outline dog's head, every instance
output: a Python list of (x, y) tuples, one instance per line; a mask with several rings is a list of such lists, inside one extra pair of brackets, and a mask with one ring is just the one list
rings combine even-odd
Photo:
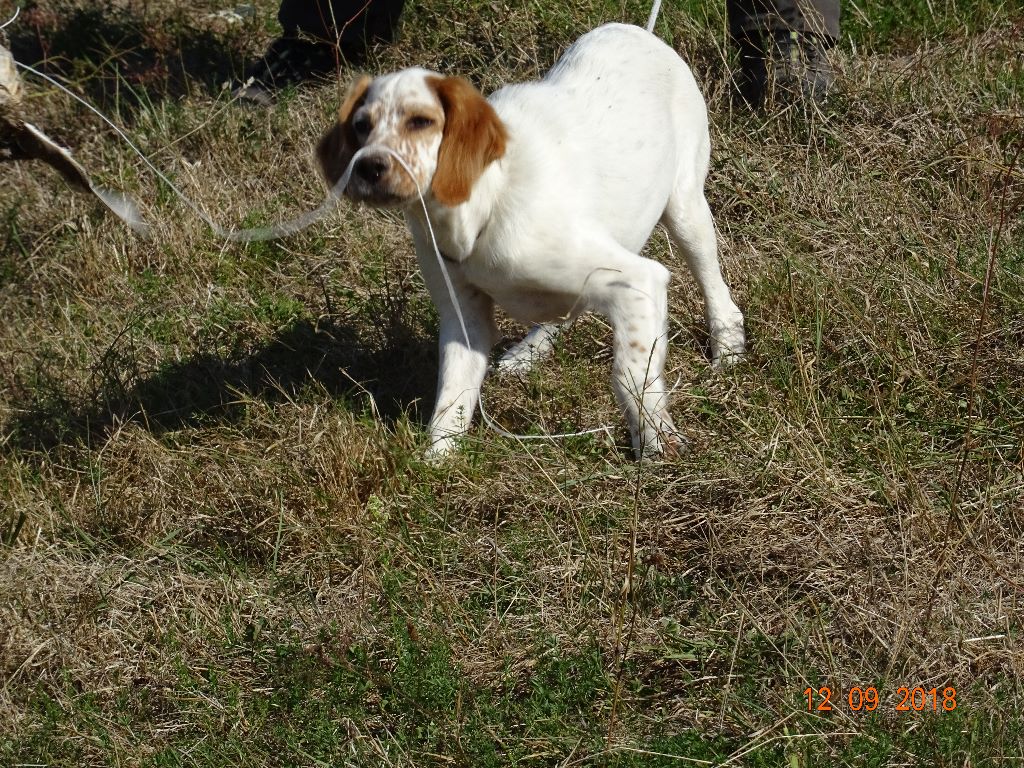
[[(374, 79), (362, 77), (352, 85), (339, 110), (337, 123), (320, 139), (316, 152), (321, 172), (331, 187), (341, 178), (358, 151), (345, 194), (352, 199), (381, 207), (407, 204), (417, 198), (417, 185), (444, 205), (455, 206), (468, 200), (473, 186), (488, 165), (504, 155), (507, 131), (489, 103), (468, 81), (416, 68), (404, 70)], [(391, 153), (400, 155), (408, 167), (408, 172)]]

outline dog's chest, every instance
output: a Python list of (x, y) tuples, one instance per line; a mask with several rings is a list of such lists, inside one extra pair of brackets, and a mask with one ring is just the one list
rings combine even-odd
[(572, 287), (559, 280), (557, 264), (551, 259), (543, 258), (547, 255), (543, 250), (527, 253), (504, 242), (499, 248), (488, 242), (478, 242), (472, 253), (456, 267), (465, 282), (488, 295), (509, 315), (520, 322), (533, 323), (557, 320), (582, 309), (578, 304), (578, 295)]

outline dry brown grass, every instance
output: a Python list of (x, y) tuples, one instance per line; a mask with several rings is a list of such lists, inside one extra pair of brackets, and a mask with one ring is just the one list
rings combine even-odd
[[(432, 395), (434, 318), (397, 217), (347, 208), (306, 234), (273, 245), (222, 245), (106, 131), (61, 95), (38, 87), (31, 96), (41, 123), (64, 132), (85, 164), (147, 201), (157, 236), (143, 243), (47, 174), (28, 166), (3, 167), (0, 279), (0, 755), (9, 762), (72, 765), (488, 765), (661, 764), (635, 748), (734, 765), (1001, 765), (1021, 756), (1024, 665), (1024, 290), (1021, 17), (1005, 10), (990, 23), (888, 55), (838, 53), (842, 92), (830, 113), (747, 115), (729, 107), (719, 20), (667, 9), (664, 25), (707, 85), (716, 150), (709, 188), (730, 283), (747, 315), (752, 355), (732, 373), (711, 374), (701, 353), (700, 310), (689, 281), (657, 233), (648, 250), (676, 267), (670, 376), (682, 379), (673, 410), (692, 443), (683, 461), (640, 467), (602, 438), (519, 445), (477, 429), (463, 454), (439, 468), (418, 461), (419, 421)], [(279, 219), (319, 201), (309, 156), (336, 98), (330, 86), (297, 93), (266, 113), (224, 104), (197, 87), (178, 99), (126, 99), (120, 105), (133, 137), (222, 224)], [(403, 43), (379, 52), (375, 68), (419, 63), (468, 73), (485, 86), (535, 76), (580, 32), (615, 13), (595, 2), (548, 9), (470, 3), (450, 26), (448, 6), (425, 3), (409, 10)], [(487, 383), (492, 414), (519, 431), (620, 423), (607, 384), (607, 328), (589, 320), (573, 330), (555, 360), (525, 383)], [(806, 714), (805, 687), (878, 686), (884, 703), (876, 717), (850, 712), (843, 697), (831, 716)], [(934, 715), (894, 711), (898, 686), (957, 686), (958, 712)], [(193, 3), (173, 16), (186, 31), (210, 5)], [(641, 19), (632, 3), (620, 18)]]

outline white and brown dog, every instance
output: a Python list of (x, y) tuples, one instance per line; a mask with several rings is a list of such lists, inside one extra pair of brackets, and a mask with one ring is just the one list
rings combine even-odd
[[(499, 338), (493, 316), (496, 303), (517, 320), (538, 325), (497, 363), (499, 370), (521, 370), (549, 349), (559, 325), (590, 309), (608, 318), (614, 331), (613, 387), (628, 421), (637, 456), (673, 452), (679, 443), (667, 406), (668, 392), (663, 376), (666, 353), (668, 269), (638, 253), (660, 220), (685, 256), (704, 299), (712, 365), (719, 366), (737, 359), (744, 351), (743, 317), (720, 273), (713, 220), (703, 192), (710, 154), (706, 106), (689, 68), (669, 46), (641, 28), (611, 23), (580, 37), (540, 82), (506, 86), (485, 99), (468, 81), (414, 68), (355, 83), (340, 109), (338, 122), (322, 139), (316, 152), (324, 175), (333, 186), (358, 152), (345, 195), (374, 206), (400, 206), (404, 211), (422, 272), (440, 318), (440, 371), (436, 405), (430, 423), (431, 455), (448, 453), (468, 427), (477, 406), (490, 351)], [(420, 187), (468, 332), (468, 347), (432, 244), (416, 185)], [(404, 158), (408, 171), (391, 153)]]

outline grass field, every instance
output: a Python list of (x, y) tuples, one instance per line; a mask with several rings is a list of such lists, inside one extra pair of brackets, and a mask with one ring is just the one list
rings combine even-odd
[[(845, 4), (845, 36), (835, 56), (840, 91), (828, 109), (751, 114), (731, 107), (722, 3), (666, 3), (657, 31), (689, 60), (708, 98), (714, 148), (708, 189), (728, 279), (747, 318), (750, 357), (728, 373), (711, 372), (703, 353), (701, 310), (690, 278), (658, 229), (647, 252), (672, 268), (670, 380), (680, 379), (672, 411), (691, 443), (679, 461), (636, 465), (608, 385), (610, 329), (589, 318), (567, 333), (554, 358), (524, 381), (487, 381), (487, 409), (509, 429), (533, 434), (611, 424), (616, 436), (518, 444), (477, 427), (453, 460), (436, 466), (420, 460), (436, 374), (435, 319), (399, 216), (347, 207), (299, 236), (265, 244), (229, 245), (216, 238), (100, 121), (53, 88), (30, 81), (32, 120), (67, 141), (103, 182), (141, 198), (156, 235), (147, 243), (39, 166), (0, 165), (0, 766), (948, 766), (952, 768), (1024, 764), (1024, 236), (1024, 13), (1018, 3), (860, 0)], [(223, 226), (276, 222), (320, 202), (310, 154), (347, 81), (288, 94), (270, 110), (234, 105), (221, 87), (274, 33), (275, 2), (260, 0), (256, 18), (237, 28), (205, 18), (220, 2), (42, 2), (9, 28), (13, 49), (60, 72), (119, 122), (147, 154)], [(648, 3), (577, 0), (563, 4), (425, 0), (408, 4), (399, 43), (375, 51), (367, 71), (419, 64), (468, 75), (484, 89), (540, 75), (573, 39), (604, 20), (645, 21)], [(878, 707), (857, 706), (869, 687), (878, 691)]]

